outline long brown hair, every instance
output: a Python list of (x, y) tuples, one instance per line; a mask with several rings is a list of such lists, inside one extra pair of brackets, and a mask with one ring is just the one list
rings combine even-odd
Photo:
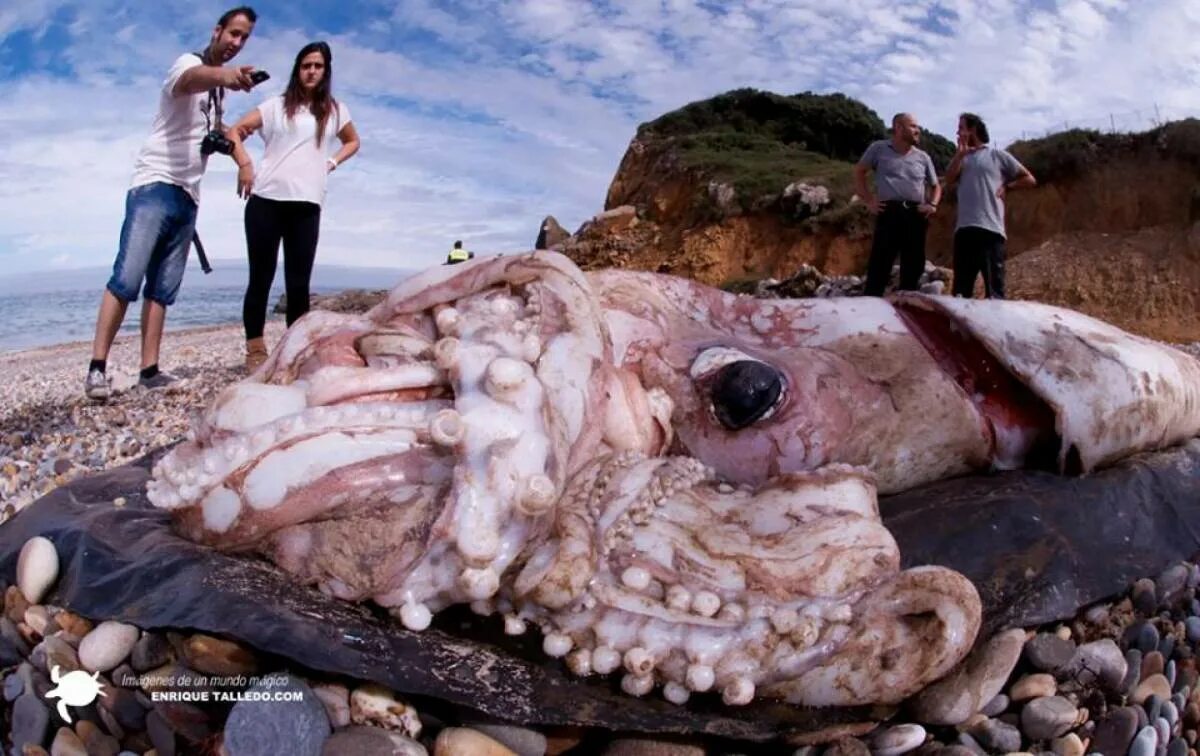
[[(330, 48), (327, 43), (320, 41), (307, 44), (297, 54), (287, 88), (284, 94), (284, 105), (287, 118), (291, 120), (299, 106), (307, 103), (317, 123), (317, 146), (321, 145), (329, 116), (337, 110), (337, 102), (331, 94), (332, 84), (332, 56)], [(324, 75), (313, 91), (310, 100), (302, 85), (300, 78), (300, 68), (302, 60), (313, 52), (321, 53), (325, 67)]]

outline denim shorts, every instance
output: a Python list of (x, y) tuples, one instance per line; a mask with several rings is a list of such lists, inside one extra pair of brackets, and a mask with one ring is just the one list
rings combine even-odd
[(181, 284), (193, 235), (197, 213), (197, 204), (182, 187), (161, 182), (156, 182), (131, 188), (127, 193), (125, 218), (121, 230), (119, 250), (106, 288), (125, 303), (137, 301), (139, 287), (145, 279), (143, 293), (146, 298), (166, 306), (173, 304)]

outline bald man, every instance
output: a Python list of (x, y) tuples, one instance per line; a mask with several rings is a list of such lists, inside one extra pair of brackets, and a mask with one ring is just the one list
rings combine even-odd
[[(876, 221), (864, 292), (867, 296), (882, 296), (889, 280), (893, 263), (898, 253), (900, 258), (900, 290), (916, 290), (925, 265), (925, 241), (929, 219), (936, 211), (942, 192), (931, 157), (919, 147), (921, 130), (914, 115), (901, 112), (892, 118), (892, 139), (873, 141), (855, 167), (856, 189)], [(867, 171), (874, 172), (874, 193), (868, 188)]]

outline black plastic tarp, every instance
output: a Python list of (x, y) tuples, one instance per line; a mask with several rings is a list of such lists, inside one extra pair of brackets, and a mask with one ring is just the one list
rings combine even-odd
[[(26, 539), (41, 534), (54, 542), (62, 561), (60, 579), (46, 601), (97, 620), (116, 619), (147, 629), (191, 630), (225, 636), (312, 670), (378, 682), (402, 693), (435, 698), (491, 716), (528, 725), (577, 725), (649, 733), (691, 733), (757, 741), (870, 720), (866, 709), (812, 709), (762, 702), (739, 708), (722, 707), (716, 695), (698, 696), (681, 708), (653, 695), (637, 699), (621, 693), (615, 680), (579, 679), (539, 653), (537, 635), (516, 639), (503, 635), (500, 622), (456, 611), (442, 614), (428, 631), (415, 634), (369, 608), (336, 601), (293, 583), (285, 574), (261, 560), (226, 555), (179, 538), (171, 531), (167, 514), (148, 505), (143, 488), (159, 451), (132, 464), (73, 482), (45, 496), (0, 527), (0, 576), (12, 583), (19, 550)], [(1130, 581), (1200, 552), (1200, 440), (1185, 447), (1131, 459), (1114, 468), (1079, 479), (1021, 472), (959, 478), (881, 500), (883, 520), (896, 536), (906, 565), (939, 564), (964, 572), (981, 591), (988, 630), (1069, 618), (1082, 606), (1122, 591)]]

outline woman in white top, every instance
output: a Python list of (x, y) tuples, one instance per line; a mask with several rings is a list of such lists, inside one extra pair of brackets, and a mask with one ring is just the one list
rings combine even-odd
[[(321, 207), (325, 199), (327, 175), (358, 151), (359, 139), (346, 107), (332, 97), (331, 50), (325, 42), (312, 42), (299, 51), (285, 92), (260, 104), (229, 129), (228, 135), (234, 145), (233, 157), (239, 165), (238, 195), (248, 200), (244, 216), (249, 266), (249, 279), (242, 310), (247, 344), (246, 367), (251, 373), (266, 360), (268, 354), (262, 337), (270, 290), (276, 270), (279, 246), (283, 243), (288, 326), (308, 311), (310, 280), (318, 241)], [(265, 143), (262, 164), (257, 172), (241, 141), (260, 129)], [(329, 155), (332, 133), (342, 142), (335, 155)]]

